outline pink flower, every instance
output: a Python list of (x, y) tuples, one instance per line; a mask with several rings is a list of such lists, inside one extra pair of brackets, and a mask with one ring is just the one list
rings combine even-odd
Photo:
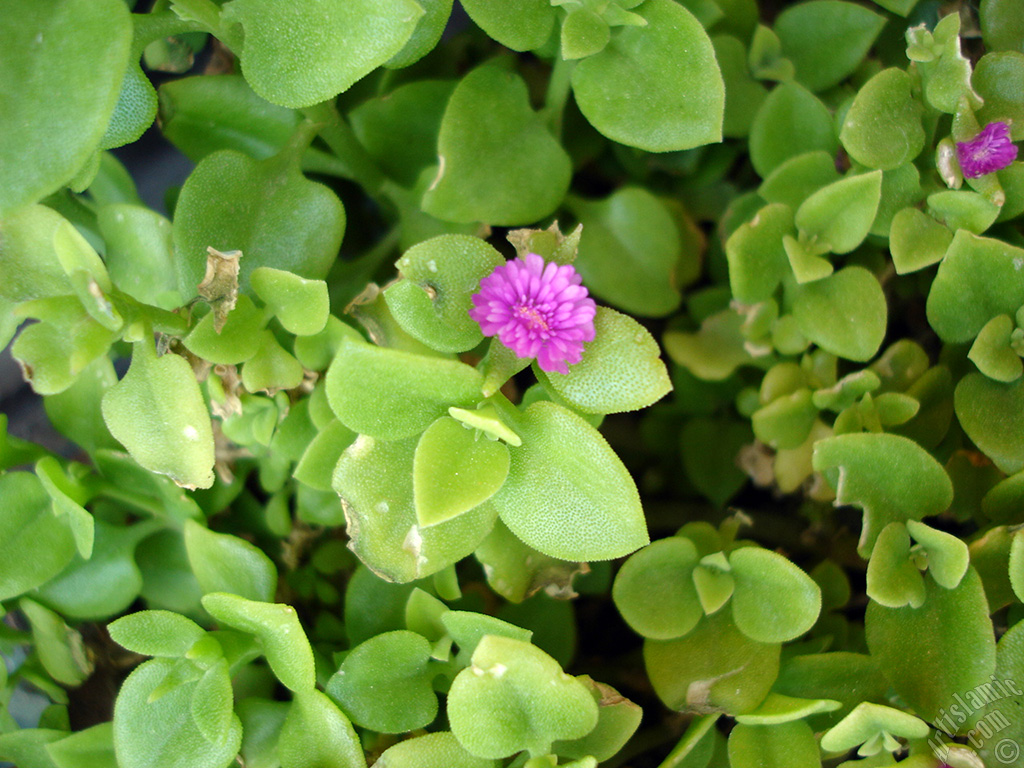
[(541, 370), (568, 374), (568, 365), (580, 362), (584, 344), (595, 337), (594, 320), (597, 306), (581, 283), (582, 279), (571, 265), (546, 264), (540, 255), (529, 253), (523, 258), (515, 259), (495, 268), (493, 272), (481, 281), (479, 292), (473, 295), (470, 316), (479, 323), (485, 336), (495, 336), (520, 358), (536, 358)]
[(974, 178), (1000, 170), (1006, 167), (1016, 159), (1019, 149), (1011, 142), (1008, 125), (1003, 122), (993, 122), (987, 124), (976, 137), (966, 142), (956, 143), (957, 156), (965, 178)]

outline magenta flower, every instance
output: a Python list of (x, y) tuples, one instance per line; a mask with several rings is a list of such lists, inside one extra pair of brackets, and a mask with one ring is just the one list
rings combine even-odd
[(1003, 122), (991, 122), (974, 138), (966, 142), (958, 142), (956, 146), (957, 156), (965, 178), (974, 178), (1000, 170), (1006, 167), (1016, 159), (1019, 148), (1011, 142), (1008, 125)]
[(485, 336), (495, 336), (520, 358), (536, 358), (541, 370), (568, 374), (568, 365), (580, 362), (584, 343), (595, 337), (594, 320), (597, 306), (581, 283), (582, 279), (571, 265), (546, 264), (540, 255), (529, 253), (523, 258), (515, 259), (495, 268), (492, 273), (481, 281), (479, 292), (473, 295), (470, 316), (479, 323)]

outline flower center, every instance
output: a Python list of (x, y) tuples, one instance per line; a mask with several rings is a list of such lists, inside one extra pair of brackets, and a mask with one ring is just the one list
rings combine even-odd
[(515, 308), (520, 318), (524, 320), (531, 331), (549, 332), (550, 328), (545, 317), (539, 310), (532, 306), (526, 305), (520, 305)]

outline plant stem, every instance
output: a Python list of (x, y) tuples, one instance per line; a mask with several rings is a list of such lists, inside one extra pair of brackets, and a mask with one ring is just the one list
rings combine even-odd
[(704, 716), (693, 721), (682, 738), (660, 765), (659, 768), (675, 768), (680, 765), (687, 756), (691, 754), (694, 749), (704, 736), (709, 732), (721, 715), (721, 712)]
[(555, 61), (546, 93), (544, 110), (548, 125), (556, 139), (561, 140), (562, 127), (565, 107), (571, 87), (571, 77), (575, 64), (575, 60), (565, 60), (559, 56)]
[(134, 26), (133, 53), (133, 61), (151, 43), (157, 40), (191, 32), (203, 32), (207, 29), (198, 22), (182, 19), (171, 10), (151, 13), (140, 13), (132, 14)]
[(338, 111), (333, 101), (327, 101), (303, 109), (302, 112), (312, 121), (320, 124), (319, 133), (335, 155), (347, 168), (347, 177), (361, 185), (368, 194), (376, 199), (380, 196), (381, 188), (385, 180), (384, 176), (370, 156), (356, 138), (351, 128)]

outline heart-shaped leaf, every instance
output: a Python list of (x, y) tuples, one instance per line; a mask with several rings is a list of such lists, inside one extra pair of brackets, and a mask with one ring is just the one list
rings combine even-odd
[(665, 640), (683, 636), (693, 629), (704, 614), (691, 576), (698, 562), (697, 549), (689, 539), (675, 536), (657, 541), (635, 553), (625, 562), (616, 577), (612, 593), (613, 599), (621, 615), (633, 630), (647, 638)]
[(733, 551), (728, 557), (736, 587), (732, 597), (732, 615), (738, 629), (752, 639), (765, 643), (784, 642), (795, 638), (809, 630), (817, 620), (821, 607), (821, 590), (809, 576), (783, 556), (769, 550), (755, 547), (741, 547)]
[(422, 527), (428, 527), (461, 515), (489, 499), (503, 484), (508, 474), (509, 454), (505, 444), (485, 437), (482, 433), (446, 416), (437, 420), (421, 436), (415, 451), (413, 470), (413, 489), (417, 520)]

